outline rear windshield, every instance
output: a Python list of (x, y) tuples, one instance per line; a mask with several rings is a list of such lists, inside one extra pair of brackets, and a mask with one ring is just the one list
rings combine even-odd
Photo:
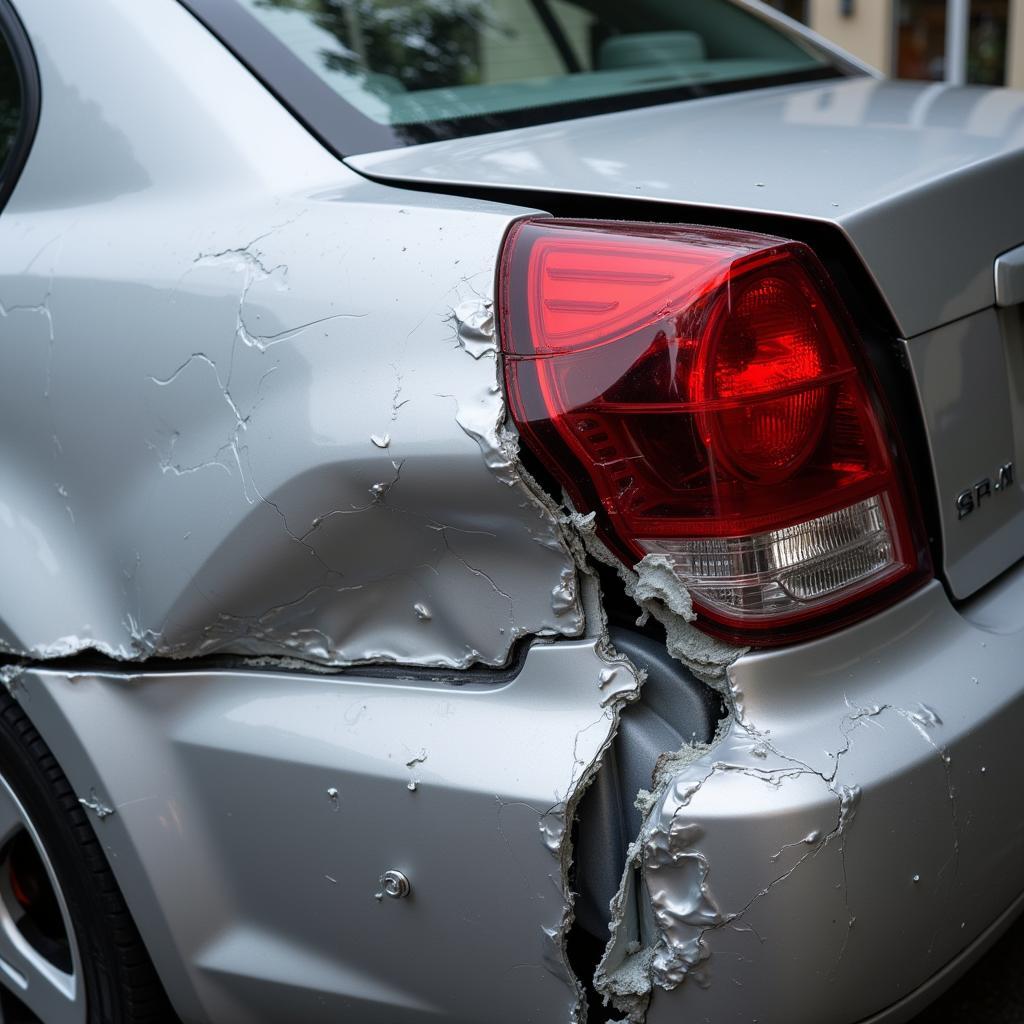
[[(792, 31), (726, 0), (233, 0), (305, 69), (367, 121), (383, 129), (376, 138), (392, 137), (392, 144), (455, 136), (731, 90), (839, 74), (835, 58)], [(264, 62), (256, 72), (273, 79), (276, 71)], [(202, 17), (205, 0), (186, 0)]]

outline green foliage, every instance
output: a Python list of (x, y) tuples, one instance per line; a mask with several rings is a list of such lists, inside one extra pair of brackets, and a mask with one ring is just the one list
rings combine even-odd
[(338, 41), (338, 51), (322, 53), (326, 67), (352, 72), (365, 71), (397, 80), (407, 91), (475, 84), (480, 80), (480, 32), (487, 27), (486, 4), (478, 0), (258, 0), (262, 7), (302, 11)]

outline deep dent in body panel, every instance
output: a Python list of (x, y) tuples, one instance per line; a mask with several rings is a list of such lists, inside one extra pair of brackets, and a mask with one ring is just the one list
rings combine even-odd
[[(497, 376), (497, 357), (491, 301), (462, 277), (452, 287), (456, 303), (425, 317), (394, 344), (393, 379), (379, 423), (368, 423), (367, 444), (384, 456), (378, 478), (366, 487), (366, 501), (323, 509), (302, 522), (287, 509), (280, 496), (262, 487), (253, 464), (264, 454), (251, 430), (278, 372), (296, 362), (288, 344), (316, 329), (332, 337), (370, 316), (363, 310), (332, 311), (275, 329), (254, 326), (289, 288), (288, 243), (274, 243), (308, 212), (305, 208), (241, 245), (203, 247), (180, 276), (169, 300), (185, 289), (194, 273), (213, 274), (219, 288), (240, 277), (230, 343), (217, 353), (195, 346), (169, 367), (146, 374), (145, 386), (167, 393), (180, 388), (170, 407), (212, 384), (211, 394), (222, 405), (227, 432), (206, 458), (192, 457), (184, 423), (176, 426), (157, 414), (145, 443), (161, 476), (179, 478), (214, 472), (237, 480), (246, 506), (272, 509), (296, 554), (291, 558), (316, 567), (312, 584), (298, 591), (279, 586), (279, 599), (250, 614), (221, 607), (207, 613), (185, 609), (191, 625), (187, 634), (140, 608), (135, 596), (140, 556), (124, 570), (121, 638), (104, 631), (64, 633), (25, 645), (0, 638), (2, 649), (12, 656), (48, 661), (90, 649), (125, 662), (152, 657), (193, 658), (212, 653), (289, 657), (332, 668), (379, 662), (454, 669), (507, 663), (514, 643), (527, 636), (581, 636), (584, 619), (574, 590), (574, 563), (556, 531), (545, 528), (545, 510), (516, 472), (517, 440), (504, 424), (504, 404)], [(467, 526), (442, 521), (400, 502), (406, 456), (394, 452), (402, 446), (401, 413), (410, 403), (427, 399), (454, 399), (457, 425), (479, 448), (494, 479), (513, 490), (519, 521), (552, 553), (547, 615), (525, 608), (516, 586), (464, 552)], [(403, 634), (404, 643), (390, 650), (381, 643), (337, 645), (338, 622), (317, 622), (319, 610), (372, 586), (384, 586), (399, 573), (353, 573), (324, 534), (342, 517), (380, 514), (424, 538), (420, 555), (407, 574), (420, 573), (422, 598), (407, 603), (416, 632)], [(431, 345), (444, 345), (446, 333), (481, 369), (453, 375), (450, 393), (417, 394), (409, 384), (410, 371), (399, 359), (414, 333), (433, 334)], [(436, 592), (456, 593), (463, 574), (483, 583), (507, 609), (504, 622), (492, 619), (488, 629), (501, 634), (484, 648), (473, 642), (473, 629), (439, 614)], [(54, 337), (54, 319), (47, 304), (54, 287), (52, 270), (45, 303), (12, 303), (2, 309), (4, 319), (17, 312), (46, 312), (48, 336)], [(58, 482), (58, 489), (70, 517), (74, 519), (74, 497)]]
[[(572, 512), (562, 517), (588, 556), (616, 569), (625, 591), (641, 610), (640, 625), (650, 616), (664, 625), (668, 653), (724, 696), (727, 712), (710, 744), (689, 744), (658, 757), (650, 789), (636, 793), (635, 804), (645, 817), (640, 833), (629, 846), (619, 888), (610, 904), (610, 938), (593, 980), (598, 993), (630, 1022), (644, 1022), (655, 987), (671, 991), (687, 980), (703, 988), (711, 984), (709, 936), (727, 929), (750, 929), (743, 919), (758, 901), (793, 876), (806, 862), (832, 847), (836, 852), (836, 874), (846, 912), (843, 939), (831, 970), (840, 968), (857, 914), (849, 901), (846, 864), (846, 838), (864, 794), (855, 778), (841, 778), (842, 761), (852, 746), (854, 731), (886, 714), (893, 714), (913, 728), (940, 760), (946, 780), (954, 878), (959, 860), (959, 822), (949, 756), (932, 734), (942, 723), (938, 713), (925, 703), (909, 709), (888, 704), (858, 705), (847, 700), (838, 728), (842, 743), (823, 769), (789, 755), (747, 716), (743, 695), (729, 674), (729, 667), (745, 650), (706, 636), (693, 625), (696, 618), (689, 594), (662, 556), (647, 556), (630, 571), (611, 553), (595, 534), (595, 517)], [(713, 891), (713, 865), (702, 849), (705, 827), (690, 801), (736, 772), (776, 789), (798, 778), (814, 778), (826, 788), (833, 813), (780, 848), (770, 861), (793, 860), (735, 908), (722, 908)], [(647, 925), (636, 917), (638, 894), (651, 910)], [(720, 801), (726, 805), (730, 795), (723, 790)]]
[[(611, 903), (611, 937), (595, 976), (595, 988), (630, 1022), (645, 1021), (656, 988), (673, 990), (686, 981), (705, 988), (712, 983), (710, 939), (729, 930), (754, 931), (744, 919), (755, 904), (799, 872), (807, 862), (833, 852), (833, 871), (846, 913), (841, 940), (831, 970), (839, 970), (856, 922), (856, 907), (850, 903), (847, 878), (846, 839), (864, 795), (855, 779), (842, 777), (843, 760), (853, 747), (853, 734), (889, 714), (910, 726), (939, 758), (946, 778), (950, 817), (951, 867), (954, 880), (958, 869), (960, 826), (948, 754), (932, 734), (942, 721), (936, 711), (924, 703), (909, 709), (886, 704), (859, 705), (845, 700), (846, 711), (838, 725), (842, 745), (826, 758), (831, 763), (821, 769), (781, 751), (768, 732), (759, 730), (745, 714), (742, 694), (731, 683), (725, 690), (730, 711), (711, 744), (688, 746), (659, 758), (651, 791), (640, 791), (635, 804), (646, 816), (640, 834), (630, 846), (619, 890)], [(698, 794), (710, 805), (730, 800), (728, 777), (739, 774), (777, 790), (800, 779), (815, 780), (825, 787), (832, 813), (779, 848), (768, 860), (786, 864), (736, 907), (722, 907), (713, 892), (714, 865), (701, 849), (701, 840), (714, 823), (702, 824), (700, 810), (691, 806)], [(638, 886), (650, 907), (653, 922), (643, 943), (635, 909)], [(770, 941), (754, 932), (760, 944)]]
[[(228, 357), (196, 347), (168, 368), (146, 374), (144, 386), (166, 393), (178, 386), (192, 388), (211, 386), (208, 399), (223, 406), (228, 432), (210, 458), (183, 457), (178, 450), (185, 427), (161, 422), (145, 446), (155, 457), (154, 472), (169, 482), (211, 472), (237, 480), (246, 506), (271, 508), (292, 545), (323, 569), (324, 580), (294, 596), (285, 593), (257, 615), (243, 616), (219, 609), (188, 639), (167, 636), (165, 622), (153, 620), (143, 612), (137, 576), (144, 560), (137, 551), (120, 582), (122, 639), (85, 632), (26, 645), (6, 644), (7, 653), (20, 660), (3, 668), (3, 681), (12, 693), (23, 670), (90, 650), (121, 661), (144, 662), (153, 657), (196, 659), (215, 653), (232, 653), (253, 667), (296, 667), (326, 671), (369, 663), (398, 663), (422, 667), (466, 668), (474, 664), (504, 662), (518, 638), (582, 635), (584, 620), (576, 565), (549, 502), (519, 475), (516, 436), (506, 426), (490, 300), (473, 292), (437, 320), (454, 330), (456, 344), (482, 368), (471, 376), (474, 384), (441, 397), (454, 398), (457, 425), (478, 447), (496, 485), (510, 490), (532, 542), (550, 553), (551, 576), (541, 587), (549, 612), (517, 622), (517, 585), (475, 565), (458, 550), (458, 536), (466, 529), (403, 509), (394, 502), (408, 458), (391, 456), (402, 440), (401, 411), (416, 398), (399, 363), (393, 363), (394, 385), (380, 420), (366, 434), (368, 445), (381, 453), (385, 468), (361, 505), (325, 509), (306, 523), (291, 518), (277, 495), (264, 493), (253, 471), (250, 430), (289, 343), (312, 329), (363, 318), (361, 312), (331, 314), (268, 333), (259, 333), (250, 324), (249, 306), (253, 290), (261, 285), (283, 295), (288, 289), (288, 262), (267, 257), (262, 246), (298, 216), (241, 246), (202, 250), (178, 282), (181, 288), (194, 269), (242, 276)], [(395, 630), (431, 628), (443, 591), (457, 589), (465, 575), (484, 582), (508, 609), (499, 655), (487, 657), (465, 642), (451, 642), (434, 656), (370, 646), (355, 653), (341, 652), (329, 627), (296, 628), (287, 615), (290, 609), (362, 587), (318, 543), (318, 533), (334, 518), (368, 513), (381, 507), (414, 520), (417, 527), (436, 538), (440, 557), (451, 559), (443, 572), (437, 564), (429, 566), (437, 588), (395, 612)], [(581, 1012), (583, 992), (567, 963), (564, 937), (572, 920), (570, 828), (577, 801), (596, 772), (616, 730), (620, 707), (637, 697), (639, 678), (632, 666), (604, 645), (594, 673), (591, 710), (580, 709), (581, 724), (572, 741), (570, 772), (552, 780), (552, 804), (536, 808), (538, 838), (558, 864), (556, 885), (563, 903), (556, 921), (538, 922), (544, 939), (542, 962), (570, 988), (575, 1015)], [(101, 822), (116, 810), (89, 788), (79, 802)], [(257, 381), (247, 394), (236, 391), (239, 362), (270, 360), (249, 377)], [(409, 793), (416, 793), (422, 784), (418, 768), (430, 756), (424, 747), (407, 759)], [(553, 879), (548, 872), (535, 880), (537, 900), (543, 902)], [(329, 786), (326, 797), (335, 813), (341, 805), (338, 788)], [(497, 828), (503, 829), (501, 798), (496, 796)], [(565, 760), (564, 751), (551, 759), (552, 767)], [(588, 597), (592, 609), (600, 604), (594, 592)]]
[[(269, 259), (258, 245), (295, 222), (301, 214), (240, 247), (205, 249), (193, 260), (194, 268), (243, 276), (226, 361), (199, 348), (145, 380), (150, 387), (166, 392), (195, 370), (205, 375), (226, 413), (228, 433), (208, 460), (177, 457), (181, 428), (171, 425), (146, 441), (161, 477), (185, 478), (207, 471), (238, 478), (245, 505), (271, 508), (290, 541), (322, 569), (322, 580), (296, 594), (284, 595), (255, 616), (219, 611), (190, 637), (165, 638), (165, 623), (146, 618), (138, 600), (139, 555), (123, 572), (122, 638), (67, 634), (23, 649), (7, 644), (9, 654), (36, 663), (92, 649), (122, 661), (143, 661), (152, 656), (194, 658), (213, 653), (236, 653), (255, 665), (293, 665), (325, 671), (373, 662), (452, 668), (504, 663), (516, 639), (584, 634), (601, 637), (603, 665), (596, 674), (592, 717), (582, 722), (573, 742), (572, 771), (555, 786), (551, 806), (534, 808), (541, 840), (558, 863), (562, 913), (558, 925), (544, 924), (545, 960), (576, 993), (578, 1015), (583, 995), (565, 956), (565, 939), (573, 917), (571, 825), (581, 796), (598, 771), (617, 730), (619, 712), (638, 695), (643, 674), (611, 649), (593, 560), (613, 566), (644, 622), (650, 615), (664, 626), (669, 654), (726, 696), (730, 713), (714, 745), (669, 752), (659, 761), (651, 791), (637, 794), (647, 820), (628, 852), (620, 889), (611, 905), (611, 938), (595, 977), (597, 990), (632, 1020), (643, 1020), (654, 985), (669, 990), (686, 981), (708, 984), (709, 933), (738, 927), (750, 906), (823, 851), (835, 846), (845, 858), (844, 839), (861, 795), (855, 781), (838, 779), (841, 751), (830, 774), (785, 756), (744, 715), (742, 696), (729, 684), (728, 667), (743, 651), (700, 632), (689, 596), (664, 557), (650, 554), (632, 570), (622, 565), (597, 539), (593, 518), (561, 508), (532, 480), (518, 459), (518, 438), (506, 423), (491, 302), (464, 279), (454, 287), (456, 304), (421, 321), (410, 334), (432, 323), (485, 371), (474, 375), (472, 384), (432, 396), (454, 401), (457, 426), (475, 442), (496, 484), (511, 490), (533, 542), (554, 554), (546, 584), (548, 617), (516, 621), (520, 594), (512, 584), (460, 554), (457, 538), (466, 528), (432, 519), (398, 504), (407, 457), (401, 454), (403, 409), (420, 398), (397, 358), (379, 416), (367, 426), (364, 442), (379, 462), (364, 501), (321, 511), (295, 523), (276, 497), (263, 493), (252, 471), (250, 429), (282, 363), (260, 366), (244, 398), (233, 389), (239, 361), (276, 357), (312, 328), (334, 329), (366, 318), (360, 311), (332, 313), (266, 334), (252, 329), (246, 312), (253, 289), (262, 286), (284, 295), (288, 289), (288, 262)], [(487, 656), (462, 637), (449, 638), (414, 655), (379, 645), (340, 649), (331, 622), (297, 625), (291, 611), (362, 589), (369, 581), (351, 578), (318, 541), (333, 519), (371, 514), (383, 507), (438, 536), (440, 544), (429, 567), (436, 587), (394, 611), (414, 629), (437, 623), (437, 605), (467, 575), (483, 582), (508, 610), (497, 651)], [(738, 909), (723, 909), (713, 895), (714, 866), (701, 850), (702, 824), (690, 813), (692, 798), (735, 771), (775, 788), (807, 774), (819, 778), (834, 802), (834, 817), (787, 843), (801, 855)], [(891, 712), (910, 724), (948, 762), (930, 736), (938, 715), (884, 705), (876, 709), (851, 708), (843, 727), (846, 741), (862, 721)], [(635, 916), (635, 885), (643, 886), (656, 928), (642, 945)], [(45, 303), (7, 306), (3, 317), (18, 310), (44, 315), (53, 349), (52, 273)], [(412, 759), (407, 787), (414, 794), (421, 784)], [(57, 490), (74, 522), (74, 494)], [(954, 836), (958, 827), (952, 782), (949, 797)], [(90, 795), (82, 804), (101, 817), (99, 800)], [(501, 798), (497, 798), (496, 828), (503, 828)], [(52, 377), (52, 350), (47, 361), (46, 394)], [(13, 691), (16, 671), (2, 680)], [(847, 935), (856, 916), (849, 907)]]
[[(122, 640), (95, 635), (66, 635), (26, 648), (9, 647), (9, 653), (33, 664), (92, 650), (122, 661), (144, 661), (151, 657), (196, 658), (215, 653), (237, 653), (255, 667), (292, 665), (324, 671), (361, 664), (389, 662), (421, 666), (461, 668), (494, 661), (462, 642), (433, 655), (409, 656), (375, 646), (353, 653), (339, 651), (328, 626), (295, 627), (290, 610), (362, 588), (318, 543), (319, 534), (334, 518), (365, 514), (380, 506), (420, 520), (424, 517), (400, 507), (395, 500), (407, 459), (391, 455), (401, 441), (401, 411), (416, 398), (398, 361), (391, 363), (394, 378), (385, 409), (366, 434), (368, 444), (387, 464), (361, 504), (323, 510), (303, 524), (293, 523), (277, 498), (262, 491), (252, 467), (251, 428), (290, 343), (311, 330), (365, 319), (361, 311), (332, 313), (266, 333), (252, 327), (249, 308), (255, 288), (285, 296), (289, 288), (289, 260), (266, 254), (275, 236), (302, 218), (302, 212), (241, 245), (204, 248), (180, 276), (179, 290), (196, 271), (241, 277), (227, 357), (195, 347), (167, 368), (146, 374), (145, 385), (163, 392), (212, 384), (211, 397), (223, 406), (227, 433), (209, 458), (193, 459), (178, 453), (185, 427), (162, 422), (146, 444), (160, 476), (181, 480), (207, 471), (237, 478), (245, 505), (270, 507), (290, 541), (322, 568), (322, 581), (296, 595), (284, 595), (257, 615), (243, 616), (219, 609), (189, 639), (166, 637), (164, 622), (148, 620), (140, 607), (137, 577), (142, 559), (137, 553), (122, 577)], [(453, 333), (456, 346), (482, 367), (471, 388), (434, 396), (454, 399), (457, 426), (478, 446), (487, 469), (499, 485), (512, 489), (533, 542), (556, 555), (548, 588), (549, 619), (518, 623), (514, 589), (460, 555), (451, 537), (464, 529), (431, 519), (418, 524), (439, 536), (443, 552), (463, 572), (483, 581), (508, 607), (501, 661), (518, 638), (554, 635), (579, 636), (586, 628), (602, 638), (603, 665), (593, 685), (593, 711), (574, 737), (571, 774), (553, 787), (553, 803), (536, 809), (540, 839), (558, 863), (563, 910), (558, 926), (545, 925), (549, 958), (576, 992), (579, 1012), (583, 995), (565, 956), (565, 938), (572, 921), (570, 826), (580, 797), (596, 774), (616, 732), (620, 708), (637, 697), (643, 674), (610, 647), (597, 579), (587, 557), (600, 549), (590, 521), (560, 509), (527, 474), (518, 460), (518, 438), (506, 422), (491, 301), (464, 278), (456, 288), (456, 303), (437, 318)], [(685, 590), (674, 583), (657, 557), (651, 557), (634, 576), (623, 570), (627, 588), (643, 611), (665, 623), (672, 651), (704, 675), (716, 677), (735, 654), (690, 626), (693, 616)], [(437, 594), (427, 594), (405, 612), (412, 623), (430, 625)], [(239, 362), (268, 360), (272, 355), (277, 361), (256, 368), (248, 395), (236, 391)], [(91, 794), (81, 802), (101, 819), (113, 810)], [(419, 756), (409, 762), (408, 791), (417, 792)], [(440, 591), (458, 586), (432, 566)], [(53, 319), (46, 306), (48, 331), (53, 338)], [(337, 810), (337, 790), (327, 794)]]

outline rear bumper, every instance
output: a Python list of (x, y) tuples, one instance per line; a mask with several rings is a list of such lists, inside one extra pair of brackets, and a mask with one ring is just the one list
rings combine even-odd
[(836, 636), (790, 650), (747, 656), (733, 666), (729, 679), (744, 712), (715, 746), (673, 777), (649, 817), (641, 877), (640, 942), (657, 953), (649, 1022), (703, 1021), (820, 1024), (904, 1020), (966, 967), (1024, 890), (1024, 632), (1014, 627), (1013, 614), (1024, 620), (1021, 581), (1011, 580), (961, 614), (935, 583), (895, 609)]
[(958, 956), (924, 984), (898, 1003), (889, 1007), (861, 1024), (906, 1024), (950, 987), (994, 945), (1013, 924), (1024, 908), (1024, 894), (1022, 894), (996, 921)]
[[(19, 696), (80, 795), (94, 791), (118, 812), (95, 825), (154, 960), (183, 1020), (327, 1022), (346, 1015), (368, 1022), (568, 1020), (576, 1000), (555, 948), (563, 904), (557, 860), (545, 845), (545, 826), (615, 726), (605, 700), (609, 670), (590, 640), (537, 645), (509, 678), (474, 685), (351, 674), (335, 677), (212, 669), (158, 673), (37, 671), (19, 679)], [(936, 584), (874, 619), (812, 645), (740, 658), (729, 676), (744, 713), (707, 753), (675, 774), (651, 813), (668, 856), (640, 868), (637, 938), (683, 980), (652, 993), (648, 1022), (839, 1024), (905, 1020), (982, 950), (1024, 887), (1024, 621), (1024, 572), (961, 613)], [(379, 875), (390, 867), (409, 875), (414, 895), (404, 902), (374, 899)], [(590, 848), (581, 827), (578, 856)], [(620, 731), (620, 744), (640, 718)]]

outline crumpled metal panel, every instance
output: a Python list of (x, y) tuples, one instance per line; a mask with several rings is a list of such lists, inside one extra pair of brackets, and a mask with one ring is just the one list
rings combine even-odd
[[(739, 659), (728, 671), (732, 716), (717, 743), (666, 756), (658, 766), (653, 792), (639, 796), (649, 815), (633, 847), (614, 911), (613, 938), (598, 982), (633, 1020), (747, 1022), (753, 1011), (764, 1024), (816, 1024), (821, 1020), (861, 1021), (910, 996), (989, 929), (1024, 889), (1024, 836), (1006, 801), (1024, 782), (1017, 752), (1024, 715), (1024, 689), (1017, 673), (1023, 636), (1018, 603), (1013, 627), (992, 632), (960, 617), (936, 582), (899, 606), (825, 641)], [(638, 921), (631, 913), (634, 899), (644, 908)]]
[[(636, 696), (637, 679), (628, 663), (603, 654), (598, 640), (532, 646), (519, 670), (491, 683), (455, 686), (421, 676), (400, 681), (361, 676), (358, 670), (330, 677), (268, 671), (78, 672), (27, 669), (9, 683), (94, 815), (94, 824), (160, 973), (184, 1019), (230, 1024), (289, 1021), (397, 1024), (432, 1021), (548, 1024), (576, 1019), (578, 991), (561, 949), (569, 908), (570, 817), (576, 800), (615, 731), (620, 705)], [(404, 899), (383, 894), (379, 876), (400, 870), (411, 886)]]
[[(12, 654), (44, 659), (90, 648), (124, 659), (215, 653), (291, 656), (328, 666), (374, 661), (456, 668), (505, 664), (517, 638), (582, 632), (574, 565), (549, 512), (517, 475), (513, 439), (502, 433), (503, 408), (490, 306), (497, 253), (514, 208), (399, 191), (367, 183), (326, 154), (187, 13), (171, 2), (143, 10), (122, 0), (104, 0), (77, 14), (31, 5), (24, 15), (39, 52), (45, 99), (37, 142), (0, 226), (0, 431), (4, 453), (0, 499), (0, 648)], [(79, 46), (83, 18), (98, 48)]]

